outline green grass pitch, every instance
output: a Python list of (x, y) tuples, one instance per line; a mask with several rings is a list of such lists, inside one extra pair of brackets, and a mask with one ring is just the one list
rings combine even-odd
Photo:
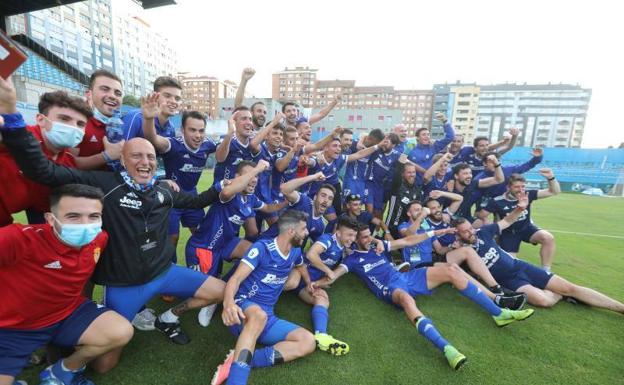
[[(623, 315), (562, 302), (551, 309), (538, 309), (531, 319), (499, 329), (487, 314), (450, 287), (440, 287), (432, 297), (417, 297), (417, 304), (434, 322), (442, 334), (468, 357), (468, 363), (458, 372), (452, 371), (441, 354), (414, 329), (401, 312), (375, 298), (356, 277), (345, 276), (329, 290), (331, 303), (329, 333), (351, 344), (351, 353), (342, 357), (334, 357), (319, 351), (302, 359), (272, 368), (253, 370), (249, 382), (253, 384), (444, 384), (624, 384), (624, 320)], [(568, 194), (533, 203), (533, 220), (542, 228), (553, 230), (558, 245), (553, 271), (576, 283), (594, 288), (619, 300), (624, 300), (624, 200)], [(174, 345), (158, 332), (136, 332), (134, 338), (125, 349), (120, 365), (106, 375), (90, 374), (97, 385), (174, 384), (208, 384), (215, 369), (236, 340), (221, 323), (219, 308), (208, 329), (198, 326), (195, 310), (182, 317), (183, 326), (193, 341), (185, 346)], [(284, 293), (276, 307), (277, 315), (306, 327), (311, 328), (310, 307), (301, 302), (291, 293)], [(530, 262), (539, 263), (538, 248), (523, 243), (519, 256)], [(20, 377), (32, 384), (37, 384), (38, 367), (26, 370)], [(184, 248), (189, 232), (184, 228), (178, 250), (179, 263), (183, 264)], [(169, 305), (155, 298), (149, 306), (163, 312)], [(213, 174), (206, 173), (202, 179), (200, 191), (209, 186)], [(566, 232), (612, 235), (617, 237), (571, 234)]]

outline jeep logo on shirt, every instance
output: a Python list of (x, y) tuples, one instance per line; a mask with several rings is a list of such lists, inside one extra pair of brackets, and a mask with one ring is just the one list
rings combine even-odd
[(123, 207), (135, 209), (140, 209), (143, 203), (139, 200), (131, 199), (127, 197), (129, 196), (125, 196), (120, 199), (120, 206)]

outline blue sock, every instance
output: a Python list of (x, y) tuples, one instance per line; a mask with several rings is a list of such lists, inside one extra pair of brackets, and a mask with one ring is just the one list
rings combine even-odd
[(274, 365), (274, 350), (273, 346), (269, 346), (264, 348), (255, 350), (252, 358), (251, 367), (254, 368), (265, 367), (269, 367)]
[(501, 314), (501, 309), (491, 300), (474, 284), (470, 281), (468, 281), (467, 287), (459, 292), (471, 300), (479, 305), (487, 311), (493, 316), (497, 316)]
[(251, 370), (250, 366), (243, 362), (236, 361), (232, 364), (229, 375), (227, 380), (226, 385), (246, 385)]
[(312, 320), (315, 332), (322, 333), (327, 333), (327, 327), (329, 315), (328, 314), (328, 309), (324, 307), (319, 305), (314, 305), (311, 312)]
[(76, 372), (74, 372), (64, 367), (62, 363), (64, 359), (59, 359), (56, 363), (52, 365), (51, 370), (54, 376), (61, 380), (64, 384), (70, 384), (72, 381)]
[(449, 345), (449, 342), (442, 337), (433, 324), (429, 318), (422, 317), (417, 321), (416, 325), (418, 332), (426, 338), (433, 344), (441, 351), (444, 352), (445, 346)]

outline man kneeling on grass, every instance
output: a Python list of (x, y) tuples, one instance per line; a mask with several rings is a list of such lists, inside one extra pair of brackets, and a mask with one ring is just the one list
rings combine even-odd
[[(293, 360), (310, 354), (315, 350), (316, 344), (314, 335), (306, 329), (275, 316), (273, 309), (294, 266), (298, 270), (310, 293), (314, 295), (315, 289), (311, 282), (302, 254), (301, 247), (308, 234), (305, 213), (294, 210), (289, 210), (280, 215), (277, 224), (279, 232), (276, 238), (259, 240), (251, 246), (225, 287), (222, 318), (224, 323), (238, 338), (234, 351), (230, 352), (223, 365), (218, 368), (212, 380), (213, 385), (223, 383), (227, 377), (227, 385), (246, 384), (251, 368), (268, 367), (276, 364)], [(257, 341), (266, 346), (255, 351)]]
[(451, 368), (458, 370), (467, 358), (441, 336), (431, 321), (417, 308), (414, 297), (420, 295), (431, 295), (433, 289), (445, 283), (450, 283), (464, 295), (490, 313), (498, 326), (505, 326), (517, 320), (523, 320), (533, 315), (534, 309), (516, 311), (499, 307), (481, 291), (472, 279), (455, 264), (439, 263), (433, 266), (414, 269), (404, 273), (396, 271), (390, 263), (390, 251), (413, 246), (429, 238), (453, 232), (453, 228), (432, 231), (422, 234), (417, 234), (393, 241), (383, 241), (384, 251), (379, 256), (371, 246), (373, 239), (367, 224), (359, 224), (356, 241), (357, 247), (334, 271), (335, 277), (332, 281), (328, 276), (312, 284), (321, 287), (328, 286), (341, 276), (351, 271), (359, 277), (378, 298), (402, 308), (410, 322), (416, 326), (419, 332), (440, 350), (445, 355)]

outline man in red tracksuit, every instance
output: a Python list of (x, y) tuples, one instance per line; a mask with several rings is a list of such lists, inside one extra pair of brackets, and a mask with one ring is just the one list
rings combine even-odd
[[(51, 343), (61, 346), (77, 346), (76, 351), (68, 357), (56, 362), (41, 373), (41, 384), (54, 385), (80, 383), (93, 384), (87, 380), (81, 381), (86, 364), (111, 350), (125, 345), (133, 336), (132, 324), (118, 314), (85, 298), (81, 293), (84, 285), (92, 274), (99, 258), (108, 241), (108, 234), (101, 230), (103, 193), (100, 189), (86, 185), (68, 184), (53, 190), (50, 196), (50, 212), (45, 213), (46, 224), (27, 225), (13, 224), (0, 228), (0, 321), (0, 385), (12, 385), (16, 377), (27, 364), (31, 353), (41, 346)], [(97, 360), (93, 366), (98, 370)]]

